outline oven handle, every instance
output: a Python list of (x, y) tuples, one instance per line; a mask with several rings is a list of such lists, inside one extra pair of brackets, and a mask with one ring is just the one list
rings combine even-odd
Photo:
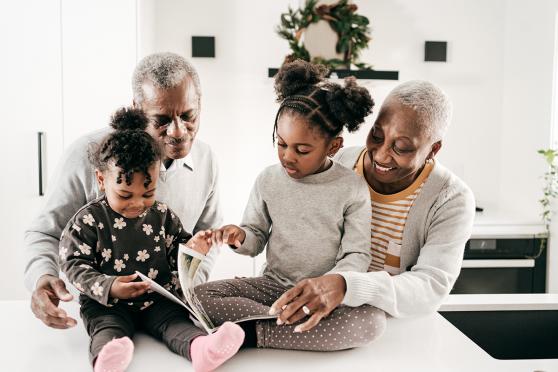
[(469, 259), (467, 260), (463, 260), (462, 268), (527, 268), (531, 268), (535, 266), (535, 259), (479, 259), (477, 260)]

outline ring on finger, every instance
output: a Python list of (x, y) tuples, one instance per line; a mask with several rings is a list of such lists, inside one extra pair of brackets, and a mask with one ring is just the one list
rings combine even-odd
[(307, 315), (310, 315), (311, 312), (309, 308), (305, 305), (302, 307), (302, 311)]

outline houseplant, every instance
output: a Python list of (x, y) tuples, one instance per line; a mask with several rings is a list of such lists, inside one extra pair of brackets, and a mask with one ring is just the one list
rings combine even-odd
[(558, 195), (558, 166), (557, 162), (558, 158), (558, 149), (541, 149), (537, 152), (544, 157), (547, 164), (548, 168), (543, 177), (544, 182), (543, 189), (543, 196), (539, 200), (542, 210), (541, 216), (546, 230), (546, 238), (541, 239), (541, 244), (538, 252), (534, 258), (537, 258), (543, 253), (546, 242), (550, 234), (550, 226), (554, 212), (552, 206), (553, 201)]

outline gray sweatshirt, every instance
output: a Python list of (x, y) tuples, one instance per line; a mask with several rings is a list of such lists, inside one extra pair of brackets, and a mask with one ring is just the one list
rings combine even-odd
[(371, 203), (368, 189), (365, 181), (351, 170), (333, 161), (332, 167), (322, 173), (311, 175), (299, 180), (291, 178), (280, 164), (268, 167), (257, 178), (245, 210), (241, 226), (246, 231), (246, 240), (235, 252), (252, 256), (260, 254), (267, 245), (265, 275), (286, 286), (292, 286), (302, 279), (320, 276), (324, 274), (349, 270), (360, 272), (366, 271), (371, 261), (369, 244)]
[[(436, 311), (450, 291), (460, 273), (465, 245), (471, 234), (475, 211), (475, 203), (473, 194), (466, 184), (437, 161), (410, 210), (403, 233), (401, 256), (401, 267), (408, 269), (401, 274), (392, 276), (384, 271), (363, 273), (355, 272), (340, 273), (345, 277), (347, 289), (343, 303), (350, 306), (359, 306), (366, 303), (377, 307), (395, 317), (409, 317)], [(335, 157), (345, 166), (352, 169), (364, 147), (344, 148)]]

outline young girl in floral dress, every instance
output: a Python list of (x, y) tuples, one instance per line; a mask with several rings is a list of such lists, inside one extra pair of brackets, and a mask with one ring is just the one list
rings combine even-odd
[(168, 206), (155, 200), (162, 152), (151, 136), (144, 131), (149, 121), (142, 111), (135, 109), (121, 109), (113, 116), (111, 126), (116, 129), (90, 150), (90, 159), (94, 165), (99, 188), (105, 194), (82, 207), (67, 224), (60, 241), (60, 264), (68, 279), (80, 292), (81, 316), (90, 337), (90, 359), (95, 371), (124, 371), (131, 361), (133, 352), (132, 337), (136, 329), (140, 328), (162, 341), (174, 352), (190, 359), (196, 372), (212, 370), (234, 355), (243, 342), (244, 334), (240, 327), (232, 323), (226, 323), (215, 333), (209, 336), (193, 324), (184, 308), (149, 290), (149, 283), (137, 281), (137, 270), (171, 291), (177, 288), (176, 263), (178, 244), (183, 243), (203, 254), (207, 253), (211, 245), (211, 231), (198, 232), (194, 237), (184, 230), (178, 217)]

